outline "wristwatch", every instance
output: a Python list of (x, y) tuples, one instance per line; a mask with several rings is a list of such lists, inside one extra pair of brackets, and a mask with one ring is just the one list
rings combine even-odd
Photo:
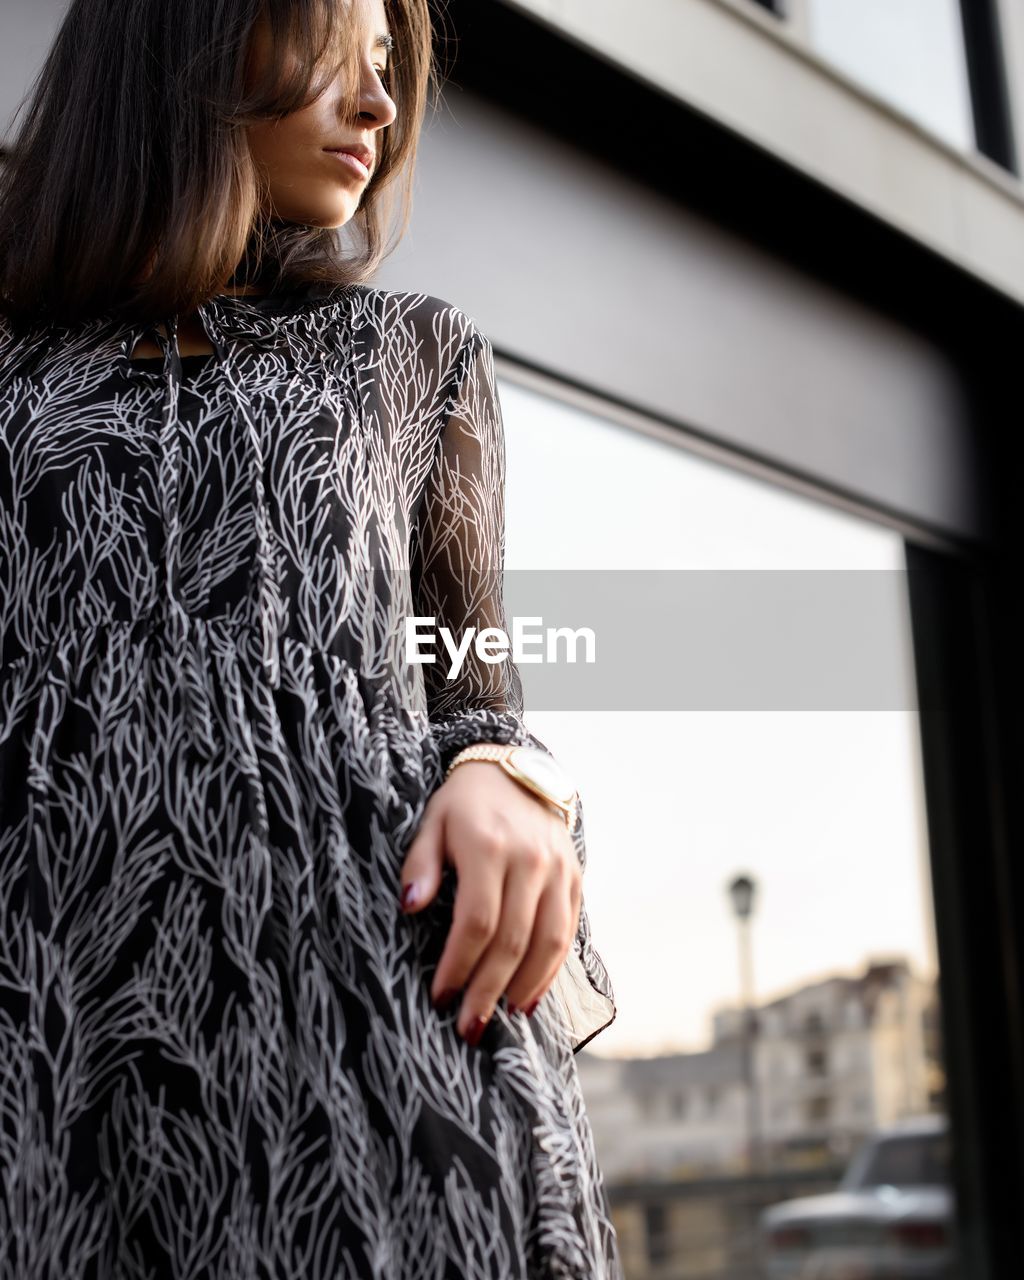
[(460, 751), (451, 762), (445, 774), (446, 779), (459, 764), (472, 760), (482, 760), (496, 762), (516, 781), (560, 811), (571, 834), (575, 825), (578, 805), (578, 792), (560, 765), (546, 752), (533, 746), (513, 746), (494, 744), (474, 744)]

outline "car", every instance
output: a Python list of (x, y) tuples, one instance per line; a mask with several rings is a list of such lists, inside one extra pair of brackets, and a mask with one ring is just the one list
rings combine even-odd
[(954, 1236), (955, 1218), (950, 1169), (948, 1126), (943, 1116), (927, 1115), (907, 1119), (869, 1136), (853, 1155), (835, 1192), (789, 1199), (762, 1210), (757, 1224), (762, 1274), (768, 1280), (955, 1280), (957, 1273)]

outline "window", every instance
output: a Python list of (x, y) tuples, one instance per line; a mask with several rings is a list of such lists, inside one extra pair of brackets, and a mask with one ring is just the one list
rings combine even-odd
[(921, 1185), (948, 1186), (950, 1181), (949, 1139), (945, 1133), (895, 1138), (878, 1143), (874, 1148), (860, 1175), (859, 1185), (864, 1187), (887, 1185), (901, 1187)]
[(671, 1255), (666, 1208), (664, 1203), (655, 1202), (646, 1204), (644, 1214), (648, 1260), (653, 1266), (671, 1261)]
[(828, 1072), (828, 1057), (827, 1052), (823, 1049), (815, 1049), (808, 1052), (806, 1059), (806, 1067), (808, 1075), (819, 1076), (825, 1076)]
[(843, 71), (945, 141), (962, 150), (975, 149), (969, 81), (959, 0), (798, 0), (804, 9), (807, 38), (814, 49)]
[[(910, 649), (903, 543), (892, 531), (503, 378), (498, 370), (506, 433), (507, 600), (510, 615), (546, 613), (540, 600), (594, 603), (555, 625), (596, 625), (598, 656), (623, 626), (633, 660), (625, 697), (615, 710), (564, 709), (531, 665), (522, 667), (528, 724), (572, 773), (584, 799), (588, 855), (584, 892), (592, 934), (617, 989), (618, 1017), (578, 1058), (596, 1144), (626, 1231), (646, 1213), (639, 1183), (659, 1178), (688, 1185), (670, 1204), (671, 1233), (661, 1208), (648, 1211), (648, 1237), (679, 1270), (700, 1251), (708, 1280), (748, 1273), (742, 1245), (754, 1237), (759, 1212), (784, 1199), (793, 1174), (803, 1194), (832, 1192), (848, 1165), (851, 1092), (865, 1092), (864, 1078), (832, 1088), (831, 1030), (842, 1025), (850, 1005), (871, 1015), (843, 1029), (846, 1061), (878, 1061), (877, 1103), (852, 1126), (860, 1133), (885, 1128), (897, 1107), (918, 1114), (934, 1110), (933, 1061), (941, 1049), (920, 1030), (938, 975), (914, 703), (837, 709), (798, 696), (824, 673), (895, 653), (898, 673)], [(892, 589), (798, 665), (775, 645), (764, 672), (792, 664), (794, 703), (765, 704), (750, 677), (781, 618), (789, 645), (806, 633), (822, 591), (843, 610), (857, 584), (878, 580)], [(693, 671), (698, 707), (640, 711), (628, 700), (650, 669), (658, 676), (670, 665)], [(623, 605), (638, 571), (653, 569), (677, 600)], [(740, 871), (756, 883), (744, 947), (728, 886)], [(747, 978), (762, 1030), (751, 1045), (737, 1032)], [(652, 1077), (665, 1104), (658, 1124), (634, 1124)], [(617, 1092), (609, 1093), (602, 1062), (587, 1090), (590, 1057), (625, 1060)], [(657, 1072), (630, 1073), (631, 1058), (662, 1058)], [(647, 613), (668, 627), (644, 638)], [(709, 642), (707, 633), (723, 615), (733, 623)], [(882, 1006), (893, 1012), (883, 1029), (873, 1019)]]

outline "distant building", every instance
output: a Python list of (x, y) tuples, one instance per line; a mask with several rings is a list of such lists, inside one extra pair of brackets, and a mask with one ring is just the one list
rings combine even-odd
[[(934, 1110), (939, 1099), (935, 984), (916, 975), (903, 958), (869, 964), (861, 976), (833, 976), (800, 988), (757, 1008), (753, 1063), (762, 1156), (766, 1168), (811, 1167), (843, 1160), (864, 1135), (899, 1118)], [(745, 1169), (748, 1137), (748, 1097), (744, 1082), (741, 1010), (718, 1010), (713, 1019), (714, 1044), (706, 1051), (627, 1060), (601, 1060), (583, 1050), (576, 1059), (607, 1180), (647, 1177), (696, 1177)]]

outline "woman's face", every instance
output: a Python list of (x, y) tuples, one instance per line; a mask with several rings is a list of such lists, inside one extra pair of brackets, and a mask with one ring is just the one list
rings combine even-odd
[[(375, 171), (383, 131), (396, 117), (396, 107), (380, 80), (389, 60), (388, 48), (377, 39), (389, 35), (383, 0), (351, 0), (352, 16), (357, 17), (361, 43), (358, 123), (345, 123), (345, 86), (337, 78), (314, 104), (276, 120), (259, 122), (248, 129), (251, 152), (269, 185), (272, 205), (271, 216), (287, 221), (318, 227), (339, 227), (354, 215), (370, 177), (329, 149), (362, 145), (371, 152), (370, 173)], [(254, 28), (252, 66), (257, 77), (268, 64), (269, 36), (267, 24), (261, 19)]]

